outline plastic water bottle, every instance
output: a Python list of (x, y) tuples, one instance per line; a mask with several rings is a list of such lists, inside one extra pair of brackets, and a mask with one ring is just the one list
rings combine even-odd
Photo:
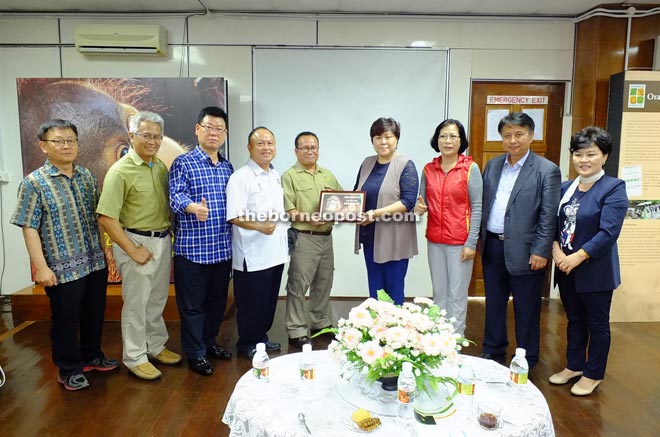
[(300, 390), (300, 396), (303, 401), (311, 401), (314, 397), (315, 362), (312, 352), (312, 344), (304, 344), (302, 348), (302, 353), (299, 362)]
[(459, 412), (470, 418), (473, 416), (474, 410), (475, 377), (474, 372), (470, 365), (464, 361), (461, 365), (458, 372), (458, 395), (457, 399)]
[(254, 356), (252, 361), (253, 373), (256, 378), (265, 382), (269, 382), (269, 358), (265, 348), (265, 343), (258, 343), (256, 346), (256, 352)]
[(402, 370), (398, 378), (398, 382), (397, 386), (398, 390), (398, 420), (401, 425), (407, 428), (412, 427), (414, 417), (413, 404), (416, 394), (416, 383), (412, 368), (412, 363), (408, 362), (404, 362), (402, 365)]
[(526, 355), (526, 350), (523, 348), (516, 348), (515, 355), (512, 360), (510, 366), (510, 375), (511, 385), (520, 387), (526, 384), (528, 379), (529, 366), (525, 357)]
[(299, 361), (300, 375), (301, 381), (306, 382), (313, 382), (315, 375), (315, 362), (314, 357), (312, 353), (312, 344), (304, 344), (302, 348), (302, 354)]

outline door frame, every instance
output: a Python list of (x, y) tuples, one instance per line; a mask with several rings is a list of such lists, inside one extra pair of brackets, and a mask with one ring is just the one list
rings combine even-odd
[[(548, 159), (560, 166), (561, 159), (563, 119), (566, 103), (568, 99), (567, 92), (570, 88), (570, 82), (558, 80), (507, 80), (471, 79), (470, 88), (469, 133), (469, 147), (468, 151), (483, 172), (485, 165), (483, 165), (484, 137), (477, 141), (478, 135), (485, 135), (486, 122), (475, 130), (474, 118), (481, 117), (484, 121), (487, 114), (485, 97), (489, 93), (479, 93), (475, 96), (475, 85), (508, 85), (512, 87), (529, 85), (534, 86), (561, 87), (560, 91), (552, 94), (561, 100), (555, 103), (549, 101), (547, 106), (546, 123), (551, 110), (555, 118), (545, 131), (546, 135), (545, 144), (553, 143), (546, 147), (545, 154)], [(484, 296), (483, 277), (481, 260), (478, 254), (473, 265), (473, 272), (468, 291), (468, 296)], [(550, 280), (551, 276), (549, 267), (546, 277), (546, 284), (543, 289), (543, 297), (550, 297)], [(480, 110), (476, 108), (476, 99), (480, 99)], [(530, 149), (537, 151), (534, 142)], [(520, 93), (517, 95), (529, 95), (529, 93)]]

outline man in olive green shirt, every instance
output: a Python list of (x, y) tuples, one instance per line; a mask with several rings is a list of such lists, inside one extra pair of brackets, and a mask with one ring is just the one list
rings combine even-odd
[(121, 319), (123, 350), (123, 362), (133, 374), (142, 379), (153, 380), (161, 377), (161, 372), (148, 361), (148, 356), (163, 364), (176, 364), (182, 360), (181, 356), (165, 348), (168, 334), (162, 315), (169, 293), (171, 254), (170, 215), (168, 189), (168, 169), (156, 155), (161, 145), (164, 121), (158, 114), (142, 112), (130, 119), (130, 136), (132, 147), (124, 157), (111, 166), (105, 177), (101, 196), (97, 208), (100, 223), (113, 241), (113, 254), (116, 265), (122, 277), (122, 295), (124, 302)]
[(310, 343), (307, 312), (305, 306), (305, 293), (310, 289), (310, 304), (309, 315), (312, 333), (332, 325), (332, 318), (329, 298), (333, 282), (334, 258), (332, 238), (331, 234), (333, 223), (319, 221), (320, 217), (315, 214), (319, 209), (320, 192), (324, 190), (342, 190), (334, 175), (328, 170), (317, 165), (319, 154), (319, 139), (313, 132), (301, 132), (295, 139), (296, 164), (285, 172), (282, 177), (284, 196), (284, 209), (290, 214), (292, 226), (290, 230), (290, 261), (286, 286), (287, 296), (285, 322), (290, 344), (300, 349), (304, 343)]

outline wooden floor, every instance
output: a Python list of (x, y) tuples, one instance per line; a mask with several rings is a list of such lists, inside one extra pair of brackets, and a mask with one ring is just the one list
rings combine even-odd
[[(163, 372), (163, 379), (153, 382), (146, 382), (130, 376), (125, 368), (110, 374), (89, 374), (91, 388), (78, 392), (68, 392), (56, 381), (57, 371), (50, 359), (49, 322), (13, 321), (10, 313), (4, 312), (0, 321), (0, 362), (7, 375), (7, 382), (0, 390), (0, 436), (226, 436), (230, 432), (220, 419), (236, 381), (251, 366), (247, 360), (240, 358), (225, 362), (216, 362), (216, 372), (210, 377), (203, 377), (189, 371), (185, 366), (158, 366)], [(541, 361), (529, 377), (545, 395), (552, 413), (557, 436), (658, 436), (660, 430), (660, 323), (621, 323), (612, 325), (612, 347), (605, 380), (592, 396), (584, 398), (572, 396), (569, 391), (570, 386), (552, 386), (546, 381), (550, 375), (564, 367), (565, 342), (564, 335), (566, 324), (560, 302), (553, 300), (543, 303)], [(484, 319), (484, 305), (482, 300), (471, 300), (469, 304), (467, 336), (478, 344), (465, 350), (469, 355), (479, 355)], [(121, 336), (119, 322), (105, 322), (104, 351), (110, 357), (120, 358), (121, 354)], [(286, 336), (283, 324), (284, 301), (280, 300), (270, 338), (283, 344), (282, 354), (287, 353)], [(221, 330), (220, 343), (232, 350), (237, 337), (235, 326), (235, 314), (231, 314)], [(337, 317), (345, 316), (357, 300), (341, 299), (332, 302)], [(170, 333), (169, 348), (180, 352), (178, 322), (168, 322)], [(315, 341), (315, 349), (326, 348), (327, 341)], [(510, 345), (510, 355), (515, 345)]]

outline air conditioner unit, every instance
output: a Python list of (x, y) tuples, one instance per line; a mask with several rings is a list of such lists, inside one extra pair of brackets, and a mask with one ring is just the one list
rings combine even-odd
[(159, 25), (100, 24), (77, 24), (75, 28), (74, 40), (76, 49), (85, 55), (120, 54), (133, 54), (159, 56), (167, 56), (167, 46), (166, 29)]

